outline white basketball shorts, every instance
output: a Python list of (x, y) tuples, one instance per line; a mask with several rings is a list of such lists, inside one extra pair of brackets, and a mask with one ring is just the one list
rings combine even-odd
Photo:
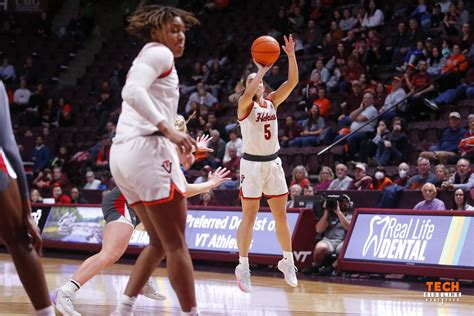
[(288, 189), (286, 183), (285, 175), (281, 163), (281, 159), (277, 158), (271, 161), (265, 162), (250, 161), (242, 158), (240, 161), (240, 173), (241, 177), (240, 182), (240, 194), (243, 199), (261, 199), (262, 194), (269, 198), (282, 196), (288, 194)]
[(125, 142), (113, 143), (110, 153), (110, 166), (111, 172), (116, 183), (132, 208), (134, 204), (142, 203), (145, 205), (151, 205), (169, 202), (178, 194), (185, 196), (185, 179), (180, 167), (179, 159), (177, 154), (175, 145), (170, 142), (167, 138), (160, 136), (143, 136), (134, 138)]

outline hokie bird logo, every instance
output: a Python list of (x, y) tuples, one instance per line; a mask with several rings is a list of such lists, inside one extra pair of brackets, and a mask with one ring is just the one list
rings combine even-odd
[(171, 173), (172, 166), (172, 162), (171, 162), (168, 160), (167, 160), (162, 163), (162, 167), (169, 173)]

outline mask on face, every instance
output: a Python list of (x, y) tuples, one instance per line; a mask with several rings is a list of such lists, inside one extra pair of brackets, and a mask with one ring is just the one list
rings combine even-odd
[(377, 180), (381, 180), (385, 177), (384, 176), (383, 172), (377, 171), (375, 174), (375, 177)]
[(402, 179), (406, 177), (407, 176), (407, 172), (404, 170), (400, 170), (399, 173), (400, 178), (402, 178)]

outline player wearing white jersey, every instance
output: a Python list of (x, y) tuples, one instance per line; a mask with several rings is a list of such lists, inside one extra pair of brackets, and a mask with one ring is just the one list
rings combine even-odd
[(130, 206), (134, 208), (150, 238), (150, 243), (141, 253), (137, 260), (124, 293), (114, 314), (119, 315), (132, 315), (136, 298), (165, 252), (167, 258), (169, 279), (178, 297), (183, 313), (187, 315), (197, 315), (192, 262), (186, 243), (184, 233), (186, 216), (185, 181), (179, 166), (178, 149), (180, 156), (187, 156), (196, 143), (189, 135), (174, 128), (179, 98), (178, 78), (174, 65), (174, 58), (182, 56), (184, 50), (186, 29), (199, 22), (191, 13), (174, 8), (151, 5), (141, 7), (129, 17), (128, 32), (148, 41), (134, 61), (127, 78), (122, 94), (124, 101), (110, 155), (110, 163), (111, 171), (117, 184)]
[(245, 82), (245, 90), (238, 103), (238, 117), (241, 127), (243, 144), (242, 149), (243, 154), (240, 167), (241, 183), (242, 220), (239, 226), (237, 236), (239, 252), (239, 264), (235, 270), (238, 286), (244, 292), (251, 292), (251, 287), (248, 253), (252, 239), (252, 233), (262, 194), (269, 198), (268, 202), (275, 220), (277, 238), (283, 250), (283, 259), (278, 262), (278, 269), (284, 273), (286, 282), (293, 287), (297, 287), (296, 269), (294, 265), (289, 227), (286, 214), (286, 207), (288, 190), (285, 177), (278, 154), (279, 146), (278, 139), (277, 108), (290, 94), (298, 82), (298, 69), (295, 56), (294, 43), (291, 34), (288, 38), (284, 37), (285, 43), (282, 47), (288, 57), (288, 79), (276, 90), (264, 98), (264, 87), (262, 79), (271, 66), (263, 66), (256, 63), (259, 72), (249, 74)]

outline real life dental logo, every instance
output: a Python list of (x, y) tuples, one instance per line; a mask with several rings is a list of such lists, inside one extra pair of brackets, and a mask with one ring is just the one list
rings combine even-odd
[(397, 218), (389, 216), (382, 217), (377, 215), (370, 220), (369, 234), (366, 240), (361, 254), (365, 257), (372, 254), (374, 258), (414, 261), (424, 262), (425, 258), (425, 251), (429, 240), (431, 240), (435, 229), (435, 225), (431, 223), (431, 219), (411, 219), (405, 223), (399, 223)]

